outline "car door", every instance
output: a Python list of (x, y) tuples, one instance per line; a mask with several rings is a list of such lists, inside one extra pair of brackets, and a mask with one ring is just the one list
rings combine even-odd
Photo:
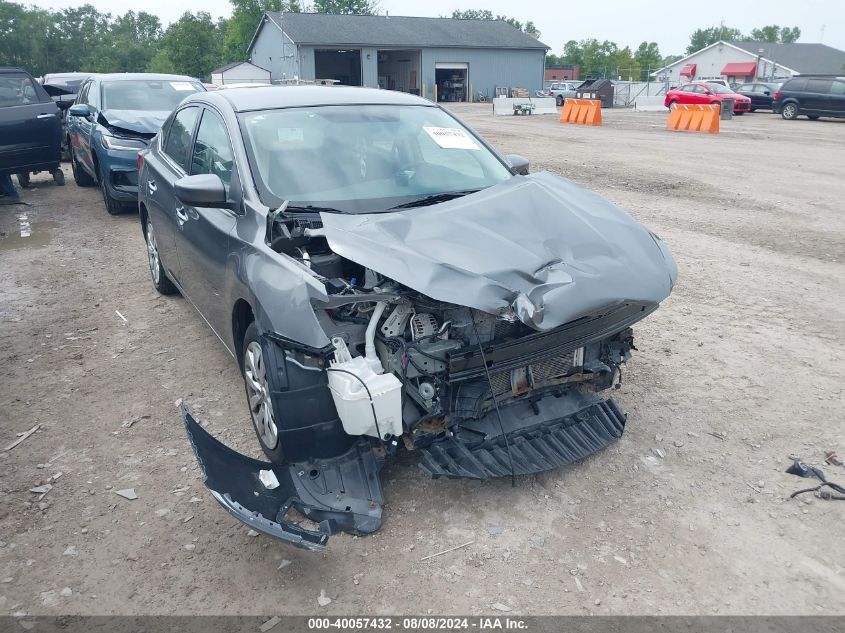
[(86, 117), (79, 116), (73, 117), (74, 135), (71, 140), (76, 151), (77, 161), (95, 178), (99, 178), (94, 162), (91, 138), (96, 125), (98, 99), (95, 98), (99, 90), (99, 84), (94, 80), (90, 80), (76, 102), (87, 105), (92, 113)]
[(160, 139), (145, 156), (142, 172), (139, 176), (139, 189), (143, 188), (143, 196), (149, 216), (154, 228), (160, 257), (163, 264), (179, 286), (183, 288), (183, 273), (175, 238), (180, 228), (176, 210), (181, 207), (174, 195), (174, 182), (188, 173), (190, 162), (190, 153), (201, 109), (199, 105), (188, 105), (175, 112), (160, 133)]
[[(215, 331), (222, 334), (231, 320), (231, 307), (223, 301), (226, 280), (229, 249), (229, 235), (235, 226), (237, 216), (234, 211), (223, 208), (197, 208), (183, 204), (177, 198), (176, 203), (177, 225), (176, 242), (182, 273), (182, 283), (192, 301)], [(220, 115), (207, 106), (202, 113), (193, 144), (189, 171), (190, 175), (209, 174), (217, 175), (222, 181), (228, 197), (237, 176), (233, 171), (233, 153), (228, 131)], [(234, 190), (240, 191), (240, 187), (235, 185)]]
[(830, 104), (830, 113), (838, 116), (845, 116), (845, 81), (839, 80), (833, 80), (831, 87)]
[(5, 71), (0, 74), (0, 171), (10, 171), (59, 159), (55, 146), (61, 124), (58, 107), (40, 87), (36, 87), (35, 82), (28, 73), (21, 71)]
[(806, 90), (801, 103), (801, 114), (814, 114), (821, 115), (829, 113), (831, 108), (831, 93), (832, 81), (828, 79), (824, 79), (808, 78)]

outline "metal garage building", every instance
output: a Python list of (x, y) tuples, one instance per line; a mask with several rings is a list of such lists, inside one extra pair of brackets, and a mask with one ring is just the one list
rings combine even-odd
[(271, 73), (267, 70), (249, 62), (234, 62), (212, 71), (211, 76), (211, 82), (219, 86), (227, 84), (252, 83), (269, 83), (271, 80)]
[(265, 12), (248, 49), (249, 58), (253, 63), (270, 70), (275, 82), (334, 80), (342, 84), (382, 88), (407, 92), (431, 98), (436, 94), (440, 101), (467, 101), (481, 93), (493, 98), (497, 87), (517, 87), (535, 90), (543, 87), (544, 63), (547, 45), (500, 20), (462, 20), (439, 18)]

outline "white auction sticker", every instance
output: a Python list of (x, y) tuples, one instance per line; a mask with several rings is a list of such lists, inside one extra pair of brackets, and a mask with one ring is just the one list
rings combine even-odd
[(433, 127), (425, 126), (424, 129), (429, 135), (441, 148), (450, 149), (458, 149), (481, 150), (477, 144), (464, 130), (455, 128)]
[(195, 87), (189, 82), (169, 82), (172, 88), (177, 91), (196, 91)]

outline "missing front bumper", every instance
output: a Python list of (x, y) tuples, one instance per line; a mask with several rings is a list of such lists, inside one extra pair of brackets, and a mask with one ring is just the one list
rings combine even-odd
[[(341, 531), (357, 534), (367, 534), (377, 531), (381, 525), (383, 497), (379, 476), (382, 461), (377, 459), (367, 442), (359, 442), (346, 453), (336, 458), (283, 466), (278, 466), (242, 455), (215, 439), (196, 422), (183, 404), (181, 412), (186, 431), (203, 474), (203, 480), (216, 500), (234, 517), (255, 530), (294, 545), (313, 550), (325, 549), (329, 536)], [(291, 507), (318, 524), (319, 530), (308, 530), (285, 518)], [(269, 488), (261, 480), (261, 471), (271, 471), (279, 485)]]

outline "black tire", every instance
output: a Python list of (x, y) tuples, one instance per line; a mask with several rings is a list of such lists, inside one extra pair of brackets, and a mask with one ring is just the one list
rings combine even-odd
[(668, 107), (668, 108), (670, 111), (674, 109), (675, 105), (677, 105), (677, 100), (673, 100), (669, 102)]
[(151, 279), (156, 290), (163, 295), (172, 295), (179, 291), (168, 276), (162, 265), (154, 230), (150, 221), (147, 218), (144, 234), (149, 266), (151, 274)]
[(52, 174), (55, 184), (59, 186), (65, 186), (65, 176), (63, 171), (60, 168), (53, 171)]
[(750, 112), (752, 112), (752, 113), (756, 111), (756, 108), (752, 108), (754, 107), (750, 108)]
[(735, 111), (733, 114), (733, 116), (740, 116), (744, 114), (746, 112), (742, 111)]
[(92, 187), (95, 183), (94, 179), (87, 173), (81, 165), (79, 165), (72, 150), (70, 151), (71, 157), (71, 165), (73, 177), (76, 184), (81, 187)]
[(814, 121), (819, 119), (820, 117), (820, 115), (807, 115), (809, 120), (813, 120)]
[[(253, 427), (261, 447), (266, 456), (275, 464), (281, 464), (285, 463), (284, 455), (275, 422), (275, 413), (270, 393), (270, 389), (266, 374), (266, 365), (267, 357), (261, 345), (256, 325), (254, 321), (246, 329), (243, 339), (241, 364), (249, 412), (253, 423)], [(258, 426), (262, 424), (262, 404), (270, 410), (271, 423), (275, 432), (275, 443), (267, 441), (265, 433)], [(262, 374), (265, 387), (265, 396), (258, 398), (257, 402), (252, 399), (257, 393), (250, 383), (260, 382)], [(256, 373), (256, 358), (250, 359), (250, 355), (256, 352), (260, 354), (260, 368)], [(256, 402), (255, 407), (252, 402)]]
[(26, 189), (30, 188), (30, 173), (17, 173), (16, 176), (19, 185), (22, 189)]
[(556, 98), (556, 103), (558, 107), (562, 106), (564, 102), (564, 99), (562, 95), (558, 95)]
[(109, 193), (107, 185), (107, 176), (101, 168), (99, 175), (99, 183), (102, 196), (107, 212), (111, 215), (118, 215), (122, 213), (123, 209), (121, 203)]
[(794, 120), (798, 117), (799, 113), (799, 109), (797, 103), (793, 102), (788, 102), (781, 107), (781, 115), (783, 119), (788, 120)]

